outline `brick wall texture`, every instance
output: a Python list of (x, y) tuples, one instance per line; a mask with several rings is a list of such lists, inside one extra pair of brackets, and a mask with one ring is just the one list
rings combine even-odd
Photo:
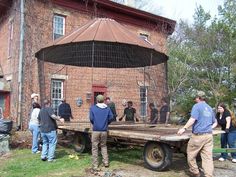
[[(144, 68), (110, 69), (112, 68), (94, 68), (59, 65), (38, 61), (35, 57), (35, 53), (48, 43), (52, 42), (53, 30), (53, 17), (54, 13), (61, 13), (66, 16), (65, 34), (67, 34), (94, 18), (94, 12), (89, 12), (85, 13), (75, 9), (68, 8), (54, 4), (51, 0), (26, 0), (25, 3), (24, 50), (23, 69), (22, 102), (18, 103), (18, 90), (19, 84), (18, 80), (19, 70), (19, 61), (20, 29), (20, 5), (18, 0), (13, 3), (11, 8), (0, 22), (0, 60), (3, 71), (5, 77), (11, 76), (11, 87), (10, 116), (17, 124), (21, 123), (24, 129), (26, 128), (29, 120), (29, 113), (31, 105), (31, 100), (30, 96), (33, 92), (40, 93), (41, 97), (51, 99), (51, 80), (53, 75), (64, 75), (67, 79), (63, 79), (64, 87), (63, 94), (67, 101), (71, 106), (75, 120), (88, 120), (88, 110), (92, 103), (92, 99), (86, 99), (88, 94), (92, 92), (92, 86), (97, 85), (104, 86), (107, 90), (106, 95), (111, 97), (117, 108), (118, 116), (122, 115), (124, 107), (122, 104), (123, 99), (133, 101), (138, 114), (140, 110), (140, 88), (144, 83), (148, 88), (148, 103), (154, 102), (160, 107), (161, 98), (167, 96), (166, 79), (166, 63), (161, 64), (156, 66), (146, 67), (144, 72)], [(122, 24), (138, 36), (140, 32), (145, 32), (149, 34), (149, 39), (154, 45), (158, 46), (161, 52), (166, 52), (165, 46), (167, 38), (167, 34), (159, 30), (137, 26), (127, 22)], [(14, 30), (14, 34), (11, 57), (8, 57), (9, 35), (9, 24), (12, 19)], [(76, 101), (78, 97), (82, 98), (83, 102), (82, 106), (78, 107)], [(20, 105), (21, 109), (17, 109)], [(21, 121), (19, 117), (21, 114)]]

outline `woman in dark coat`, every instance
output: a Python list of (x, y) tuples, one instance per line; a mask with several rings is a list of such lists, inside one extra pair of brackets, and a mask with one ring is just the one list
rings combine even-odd
[[(221, 148), (227, 148), (227, 146), (230, 148), (236, 148), (236, 128), (233, 124), (232, 122), (232, 118), (236, 118), (231, 113), (226, 107), (224, 103), (219, 103), (217, 107), (217, 112), (216, 116), (218, 124), (222, 127), (220, 128), (226, 132), (222, 134), (221, 135)], [(221, 153), (221, 158), (220, 156), (219, 161), (225, 161), (227, 158), (228, 153)], [(232, 162), (236, 163), (236, 153), (231, 153), (232, 161)]]

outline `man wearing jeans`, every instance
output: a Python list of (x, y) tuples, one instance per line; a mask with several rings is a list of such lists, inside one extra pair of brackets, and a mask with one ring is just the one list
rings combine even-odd
[(105, 167), (109, 167), (109, 163), (107, 149), (107, 144), (106, 146), (107, 139), (107, 135), (108, 125), (113, 119), (113, 115), (111, 109), (104, 103), (104, 99), (103, 95), (99, 95), (97, 97), (96, 96), (97, 104), (92, 106), (90, 109), (90, 122), (91, 122), (93, 126), (92, 139), (92, 166), (94, 171), (97, 171), (99, 163), (98, 162), (98, 146), (100, 142), (100, 144), (102, 157), (103, 157), (103, 163)]
[(41, 159), (44, 161), (48, 160), (49, 162), (53, 162), (55, 157), (55, 152), (57, 141), (57, 131), (56, 133), (57, 125), (56, 120), (60, 121), (60, 122), (64, 123), (64, 119), (59, 117), (54, 114), (53, 110), (50, 106), (50, 104), (49, 100), (44, 100), (43, 105), (44, 103), (44, 107), (40, 110), (38, 117), (38, 121), (39, 120), (41, 136), (43, 141), (42, 151), (41, 155)]
[(212, 130), (217, 124), (214, 113), (212, 109), (205, 101), (205, 93), (203, 92), (199, 92), (195, 98), (196, 103), (193, 107), (191, 112), (191, 116), (190, 118), (183, 128), (179, 129), (178, 134), (180, 135), (184, 133), (186, 129), (192, 126), (192, 135), (188, 143), (187, 150), (187, 158), (190, 172), (196, 177), (200, 177), (200, 172), (196, 162), (196, 158), (198, 154), (199, 153), (200, 153), (202, 161), (202, 167), (204, 171), (204, 175), (207, 177), (213, 177), (213, 171), (214, 171), (212, 151), (213, 149), (213, 141)]

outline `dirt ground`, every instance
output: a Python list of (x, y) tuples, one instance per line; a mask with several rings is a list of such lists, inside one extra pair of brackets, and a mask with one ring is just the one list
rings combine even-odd
[[(112, 167), (108, 169), (102, 168), (101, 171), (95, 174), (91, 173), (91, 169), (86, 169), (86, 176), (83, 177), (93, 177), (97, 176), (106, 177), (185, 177), (189, 176), (188, 171), (188, 167), (185, 156), (182, 154), (173, 154), (173, 159), (172, 164), (168, 170), (160, 172), (153, 171), (146, 168), (144, 164), (144, 161), (140, 160), (135, 165), (131, 164), (125, 164), (121, 167), (117, 167), (117, 168)], [(236, 175), (236, 164), (231, 162), (232, 161), (228, 160), (224, 162), (220, 162), (217, 160), (219, 156), (219, 154), (214, 154), (214, 166), (215, 168), (214, 173), (215, 177), (235, 177)], [(31, 141), (30, 143), (31, 136), (30, 134), (27, 130), (26, 132), (22, 132), (14, 134), (11, 141), (11, 145), (15, 147), (29, 148)], [(60, 137), (59, 140), (60, 142)]]
[[(123, 167), (118, 169), (108, 170), (103, 168), (100, 172), (94, 175), (88, 170), (87, 169), (87, 173), (86, 177), (93, 177), (97, 176), (106, 177), (188, 177), (189, 175), (188, 170), (188, 166), (186, 160), (186, 159), (183, 155), (179, 154), (174, 154), (173, 162), (171, 166), (168, 170), (160, 172), (153, 171), (146, 168), (142, 162), (136, 165), (133, 165), (129, 164)], [(214, 162), (214, 168), (215, 166), (214, 172), (214, 176), (217, 177), (235, 177), (236, 175), (236, 164), (231, 162), (232, 161), (228, 160), (224, 162), (219, 162), (217, 159), (219, 155), (216, 154)]]

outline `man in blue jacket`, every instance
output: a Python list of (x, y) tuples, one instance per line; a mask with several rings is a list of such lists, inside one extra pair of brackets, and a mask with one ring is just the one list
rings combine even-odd
[(101, 147), (101, 152), (103, 159), (103, 163), (105, 167), (109, 167), (109, 163), (107, 149), (107, 144), (106, 146), (107, 138), (108, 123), (112, 122), (113, 116), (111, 109), (104, 103), (104, 99), (103, 95), (99, 95), (96, 97), (97, 103), (97, 104), (92, 106), (90, 109), (90, 122), (91, 122), (93, 126), (92, 139), (92, 162), (93, 170), (97, 171), (99, 163), (98, 162), (98, 148), (99, 142)]

